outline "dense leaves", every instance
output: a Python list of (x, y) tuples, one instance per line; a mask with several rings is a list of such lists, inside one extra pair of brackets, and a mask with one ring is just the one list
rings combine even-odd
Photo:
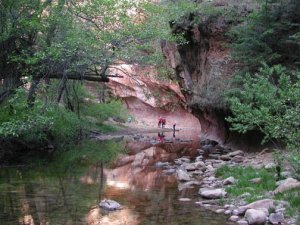
[(233, 50), (233, 55), (236, 60), (243, 63), (249, 69), (253, 71), (257, 70), (263, 61), (269, 64), (281, 64), (299, 68), (300, 48), (299, 36), (300, 28), (300, 2), (293, 0), (263, 0), (259, 10), (254, 11), (249, 15), (248, 15), (243, 23), (237, 26), (233, 27), (230, 33), (233, 40), (231, 47)]

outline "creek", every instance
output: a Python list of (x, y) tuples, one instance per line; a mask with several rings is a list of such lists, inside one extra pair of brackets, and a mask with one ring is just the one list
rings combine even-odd
[[(214, 225), (227, 224), (225, 216), (217, 214), (196, 205), (195, 202), (200, 200), (198, 193), (198, 188), (179, 190), (175, 175), (165, 175), (162, 170), (154, 165), (159, 161), (164, 162), (171, 162), (175, 159), (184, 155), (195, 156), (199, 137), (191, 136), (193, 132), (180, 133), (175, 137), (171, 133), (164, 133), (163, 141), (160, 134), (146, 134), (115, 140), (97, 142), (97, 147), (70, 150), (62, 154), (55, 156), (50, 160), (44, 159), (33, 160), (25, 166), (8, 167), (0, 169), (0, 225), (26, 224), (30, 225), (45, 224), (53, 225), (82, 224), (92, 225), (96, 224), (115, 225), (155, 225), (159, 224), (174, 225)], [(98, 203), (103, 199), (111, 199), (120, 203), (124, 208), (113, 212), (108, 212), (98, 207)], [(113, 163), (103, 165), (101, 155), (107, 152), (113, 152), (117, 149), (119, 153)], [(180, 202), (179, 198), (192, 198), (191, 202)]]

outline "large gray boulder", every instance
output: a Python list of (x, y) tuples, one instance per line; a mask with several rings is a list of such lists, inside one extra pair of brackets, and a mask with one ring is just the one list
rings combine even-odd
[(226, 197), (227, 193), (224, 189), (218, 188), (220, 189), (203, 189), (205, 190), (201, 189), (200, 188), (199, 193), (202, 197), (210, 199), (216, 199)]
[(265, 224), (266, 220), (267, 220), (267, 216), (263, 210), (253, 209), (248, 209), (245, 214), (245, 218), (247, 222), (248, 220), (249, 225), (261, 225)]
[(284, 180), (278, 182), (279, 186), (273, 191), (274, 194), (281, 193), (289, 190), (296, 189), (300, 189), (300, 182), (297, 180), (292, 178), (288, 178)]
[(249, 209), (264, 209), (268, 210), (275, 207), (274, 200), (270, 199), (262, 199), (264, 200), (259, 200), (251, 203), (247, 205), (239, 207), (237, 210), (236, 214), (238, 215), (242, 215), (243, 214)]
[(106, 210), (112, 211), (117, 210), (122, 208), (122, 206), (117, 202), (113, 200), (102, 200), (99, 204), (100, 207)]
[(277, 213), (271, 213), (269, 217), (269, 221), (270, 223), (275, 225), (280, 224), (284, 221), (284, 217), (283, 213), (279, 212)]

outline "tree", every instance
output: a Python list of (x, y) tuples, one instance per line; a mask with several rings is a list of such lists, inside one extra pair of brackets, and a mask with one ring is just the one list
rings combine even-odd
[(243, 85), (238, 95), (230, 96), (229, 100), (232, 112), (232, 115), (226, 119), (231, 123), (233, 130), (243, 133), (252, 130), (260, 130), (265, 136), (264, 141), (279, 140), (286, 144), (288, 149), (294, 153), (291, 156), (292, 162), (295, 167), (297, 173), (299, 174), (300, 170), (300, 92), (300, 71), (293, 73), (281, 65), (276, 65), (271, 67), (264, 65), (255, 75), (247, 73), (243, 78)]
[(257, 71), (263, 61), (269, 65), (282, 64), (294, 68), (299, 68), (300, 48), (300, 43), (298, 38), (300, 30), (300, 2), (293, 0), (265, 0), (261, 2), (260, 9), (254, 11), (246, 17), (245, 21), (237, 26), (233, 27), (230, 34), (233, 40), (231, 46), (233, 57), (244, 65), (248, 71)]

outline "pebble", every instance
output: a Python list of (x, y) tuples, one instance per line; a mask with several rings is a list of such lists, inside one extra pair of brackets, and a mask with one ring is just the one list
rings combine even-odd
[(223, 213), (224, 211), (224, 209), (218, 209), (217, 208), (216, 213), (220, 214), (218, 213)]
[(233, 215), (229, 218), (229, 221), (235, 222), (239, 220), (239, 216)]
[(232, 213), (232, 210), (227, 210), (223, 213), (227, 215), (228, 215)]
[(189, 198), (179, 198), (178, 200), (183, 202), (187, 202), (192, 200)]

